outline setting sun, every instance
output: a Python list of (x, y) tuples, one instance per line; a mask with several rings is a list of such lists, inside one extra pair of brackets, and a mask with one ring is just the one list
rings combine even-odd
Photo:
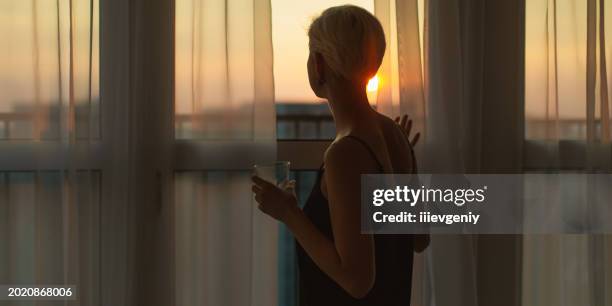
[(378, 90), (379, 80), (377, 75), (374, 76), (374, 77), (369, 80), (366, 88), (367, 92), (375, 92)]

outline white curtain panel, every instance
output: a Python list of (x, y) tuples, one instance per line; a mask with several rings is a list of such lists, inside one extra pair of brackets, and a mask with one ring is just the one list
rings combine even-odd
[[(481, 95), (478, 91), (481, 80), (472, 78), (480, 67), (472, 59), (482, 53), (474, 39), (483, 39), (476, 34), (482, 25), (478, 15), (466, 17), (465, 14), (478, 11), (475, 6), (484, 4), (476, 1), (427, 1), (427, 40), (426, 49), (425, 98), (427, 102), (424, 144), (427, 158), (422, 160), (421, 173), (461, 173), (478, 172), (477, 160), (479, 156), (468, 150), (475, 148), (469, 145), (469, 139), (480, 141), (480, 126), (475, 123), (480, 121)], [(468, 235), (453, 235), (449, 236), (434, 236), (427, 256), (429, 271), (428, 277), (431, 291), (427, 305), (478, 305), (477, 290), (477, 261), (476, 237)]]
[(99, 167), (100, 116), (99, 107), (98, 1), (83, 0), (61, 1), (34, 1), (1, 1), (0, 6), (0, 36), (3, 46), (0, 50), (0, 156), (0, 283), (20, 285), (69, 285), (77, 287), (79, 298), (67, 304), (96, 305), (100, 298), (99, 267), (101, 174)]
[(176, 305), (276, 305), (278, 300), (278, 222), (260, 213), (253, 201), (249, 178), (254, 163), (271, 163), (276, 157), (276, 146), (271, 27), (271, 2), (264, 0), (177, 0), (175, 10), (175, 128), (177, 141), (186, 147), (200, 148), (202, 153), (197, 159), (215, 152), (201, 167), (185, 167), (175, 175)]
[(0, 56), (0, 225), (0, 284), (64, 284), (77, 286), (79, 299), (68, 303), (78, 305), (172, 305), (275, 305), (277, 298), (277, 223), (253, 209), (248, 172), (254, 162), (267, 163), (275, 159), (275, 118), (273, 92), (270, 5), (268, 1), (175, 1), (176, 9), (170, 1), (110, 0), (100, 2), (96, 0), (16, 1), (0, 2), (2, 48)]
[[(540, 0), (526, 2), (525, 102), (526, 110), (526, 137), (546, 158), (549, 169), (577, 168), (584, 171), (610, 173), (612, 158), (610, 151), (610, 105), (612, 101), (609, 94), (612, 76), (610, 63), (612, 43), (608, 36), (612, 31), (612, 5), (609, 1)], [(612, 284), (612, 238), (608, 235), (552, 235), (526, 236), (524, 240), (523, 259), (523, 305), (553, 304), (558, 305), (612, 305), (612, 294), (609, 289)], [(582, 188), (572, 196), (575, 200), (556, 208), (554, 214), (570, 216), (579, 222), (584, 213), (589, 211), (590, 194), (597, 194), (598, 182), (580, 180), (571, 186)], [(543, 186), (538, 182), (534, 182), (533, 186)]]
[[(467, 110), (480, 108), (478, 80), (470, 79), (480, 67), (466, 63), (479, 55), (480, 50), (463, 50), (465, 45), (473, 46), (480, 37), (472, 33), (481, 20), (467, 18), (460, 20), (462, 13), (478, 10), (472, 6), (483, 4), (472, 0), (465, 3), (454, 1), (382, 1), (375, 1), (375, 13), (382, 23), (387, 35), (388, 49), (379, 74), (392, 85), (378, 92), (377, 107), (391, 117), (407, 113), (413, 121), (414, 132), (420, 132), (423, 140), (415, 147), (420, 173), (464, 173), (468, 170), (476, 171), (478, 155), (470, 155), (472, 147), (466, 146), (464, 140), (469, 139), (479, 141), (478, 136), (464, 137), (468, 135), (479, 135), (477, 128), (472, 122), (479, 122)], [(412, 305), (477, 305), (476, 286), (476, 252), (475, 239), (470, 236), (434, 236), (431, 245), (424, 254), (415, 256), (413, 272)]]
[[(377, 74), (381, 83), (376, 98), (376, 104), (378, 111), (392, 118), (406, 114), (413, 120), (413, 131), (421, 133), (422, 137), (426, 136), (425, 90), (423, 73), (425, 69), (424, 61), (425, 5), (425, 0), (394, 1), (388, 0), (374, 0), (374, 13), (381, 23), (385, 33), (387, 45), (382, 63)], [(430, 270), (430, 260), (426, 260), (426, 254), (416, 254), (414, 258), (411, 305), (429, 305), (433, 304)], [(414, 149), (420, 166), (423, 153), (423, 147), (422, 143)]]

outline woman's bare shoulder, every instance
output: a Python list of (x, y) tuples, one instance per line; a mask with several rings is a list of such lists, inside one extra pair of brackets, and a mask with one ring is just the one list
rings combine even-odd
[(331, 166), (340, 166), (351, 167), (357, 169), (364, 167), (369, 169), (370, 168), (377, 165), (373, 157), (366, 138), (368, 136), (355, 133), (354, 135), (352, 132), (350, 136), (344, 136), (334, 141), (328, 148), (325, 153), (325, 161), (326, 167)]

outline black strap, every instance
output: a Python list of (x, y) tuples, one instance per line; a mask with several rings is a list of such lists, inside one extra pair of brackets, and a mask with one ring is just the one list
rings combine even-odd
[(351, 138), (357, 141), (363, 145), (372, 156), (380, 168), (380, 171), (384, 171), (384, 168), (382, 164), (378, 159), (375, 153), (365, 141), (358, 137), (353, 135), (348, 135), (344, 137), (346, 137)]

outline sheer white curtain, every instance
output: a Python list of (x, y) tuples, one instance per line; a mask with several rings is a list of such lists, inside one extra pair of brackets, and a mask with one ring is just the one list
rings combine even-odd
[[(466, 173), (480, 170), (471, 168), (470, 162), (479, 157), (470, 154), (469, 150), (474, 148), (466, 140), (479, 138), (479, 126), (472, 123), (479, 122), (479, 118), (469, 118), (479, 115), (480, 98), (479, 93), (471, 90), (479, 90), (479, 79), (472, 80), (478, 65), (472, 65), (480, 50), (473, 50), (477, 45), (473, 40), (478, 34), (478, 27), (470, 27), (471, 23), (479, 25), (479, 20), (472, 19), (482, 16), (471, 16), (467, 18), (461, 14), (473, 12), (473, 1), (428, 1), (425, 15), (427, 25), (425, 51), (424, 100), (428, 106), (417, 108), (419, 100), (405, 96), (405, 104), (411, 105), (413, 109), (420, 113), (416, 117), (422, 121), (421, 125), (425, 130), (423, 151), (428, 153), (422, 154), (420, 171), (424, 173)], [(423, 305), (477, 305), (476, 274), (476, 240), (474, 236), (458, 235), (454, 236), (433, 236), (425, 261), (427, 273), (424, 278), (427, 285), (422, 301)], [(408, 15), (407, 10), (397, 12)]]
[[(610, 151), (610, 107), (611, 101), (609, 93), (611, 82), (610, 58), (612, 43), (606, 34), (612, 33), (612, 3), (605, 1), (542, 0), (526, 2), (525, 90), (526, 116), (526, 137), (531, 145), (532, 151), (544, 158), (543, 166), (550, 169), (610, 173), (612, 158)], [(612, 275), (612, 240), (609, 235), (545, 235), (547, 236), (525, 236), (523, 255), (523, 305), (555, 304), (560, 305), (612, 305), (610, 290)], [(574, 196), (577, 200), (558, 208), (557, 213), (565, 214), (578, 221), (589, 211), (589, 194), (598, 188), (594, 181), (576, 181), (574, 187), (583, 187)]]
[(107, 0), (65, 0), (51, 1), (2, 1), (0, 29), (5, 47), (1, 48), (0, 96), (0, 233), (0, 281), (4, 284), (76, 285), (78, 299), (67, 303), (77, 305), (98, 305), (169, 304), (172, 295), (173, 273), (169, 273), (173, 257), (170, 221), (172, 209), (170, 205), (172, 169), (173, 122), (171, 60), (172, 41), (170, 5), (166, 2)]
[[(409, 1), (375, 1), (375, 12), (385, 28), (389, 48), (380, 71), (383, 80), (390, 80), (379, 93), (377, 103), (380, 110), (391, 116), (407, 113), (413, 121), (415, 132), (421, 132), (423, 139), (416, 149), (420, 173), (465, 173), (467, 165), (465, 159), (471, 157), (465, 150), (471, 149), (462, 143), (464, 133), (479, 134), (471, 128), (466, 108), (476, 108), (480, 100), (474, 100), (468, 95), (477, 93), (463, 92), (471, 89), (472, 83), (465, 79), (472, 75), (472, 67), (463, 61), (472, 59), (470, 52), (463, 52), (462, 47), (471, 42), (460, 38), (474, 29), (462, 24), (460, 7), (462, 2), (426, 1)], [(476, 305), (476, 295), (475, 240), (470, 236), (434, 236), (430, 247), (425, 254), (416, 256), (413, 272), (413, 305)]]
[(197, 155), (186, 157), (202, 162), (181, 166), (175, 177), (176, 303), (182, 305), (276, 305), (278, 297), (278, 259), (277, 255), (278, 223), (260, 213), (253, 203), (249, 177), (253, 163), (269, 163), (276, 158), (276, 146), (271, 27), (271, 15), (270, 0), (205, 1), (201, 0), (176, 0), (175, 26), (176, 39), (175, 46), (175, 124), (177, 141), (182, 148), (191, 148)]
[[(422, 127), (416, 130), (425, 134), (422, 148), (427, 154), (419, 158), (421, 172), (515, 173), (531, 169), (609, 171), (611, 159), (609, 133), (610, 42), (605, 40), (611, 8), (606, 1), (508, 1), (498, 2), (470, 1), (429, 1), (425, 2), (422, 67), (422, 83), (407, 80), (419, 80), (417, 69), (399, 69), (399, 104), (399, 112), (406, 110)], [(460, 237), (435, 237), (422, 266), (415, 265), (415, 275), (423, 275), (420, 289), (415, 290), (415, 303), (434, 305), (519, 304), (607, 305), (610, 301), (609, 285), (610, 273), (610, 238), (604, 235), (558, 236), (526, 236), (523, 241), (514, 236)], [(397, 1), (388, 18), (397, 19), (397, 41), (412, 42), (416, 35), (415, 4), (410, 1)], [(413, 44), (405, 43), (397, 50), (398, 66), (413, 67), (418, 60)], [(565, 213), (588, 211), (589, 203), (585, 194), (597, 186), (592, 182), (579, 182), (585, 189), (576, 202), (565, 208)], [(383, 20), (387, 14), (382, 9), (380, 16)], [(390, 108), (393, 114), (397, 114), (397, 108)], [(524, 67), (520, 54), (524, 54)], [(421, 89), (425, 99), (420, 99)]]
[(0, 33), (4, 44), (0, 56), (0, 231), (0, 284), (65, 284), (78, 286), (79, 299), (74, 304), (134, 305), (202, 304), (207, 305), (275, 305), (277, 298), (276, 271), (277, 223), (255, 212), (251, 197), (248, 171), (255, 162), (267, 163), (275, 159), (275, 122), (269, 1), (176, 1), (176, 16), (172, 1), (98, 0), (14, 1), (1, 1)]
[(75, 304), (84, 305), (96, 305), (100, 298), (99, 266), (101, 174), (99, 166), (98, 151), (100, 138), (98, 24), (98, 1), (83, 0), (63, 1), (3, 1), (0, 5), (0, 39), (3, 43), (0, 53), (0, 170), (0, 283), (22, 285), (76, 285), (79, 297)]
[[(416, 148), (420, 173), (503, 173), (520, 171), (522, 118), (519, 80), (523, 80), (520, 71), (521, 37), (519, 32), (522, 20), (520, 13), (521, 1), (488, 2), (475, 0), (469, 1), (381, 1), (376, 1), (376, 14), (387, 27), (388, 42), (391, 47), (381, 70), (383, 76), (390, 75), (392, 86), (379, 94), (378, 102), (382, 111), (393, 116), (406, 113), (414, 120), (415, 132), (420, 132), (423, 138)], [(465, 235), (437, 236), (432, 237), (431, 245), (425, 253), (416, 257), (413, 277), (413, 305), (474, 305), (483, 304), (514, 305), (517, 297), (515, 272), (516, 257), (499, 254), (500, 246), (514, 254), (517, 239), (510, 237), (482, 237)], [(494, 271), (493, 256), (510, 268)], [(496, 286), (488, 285), (503, 280), (503, 284)], [(502, 145), (500, 139), (508, 140)]]

